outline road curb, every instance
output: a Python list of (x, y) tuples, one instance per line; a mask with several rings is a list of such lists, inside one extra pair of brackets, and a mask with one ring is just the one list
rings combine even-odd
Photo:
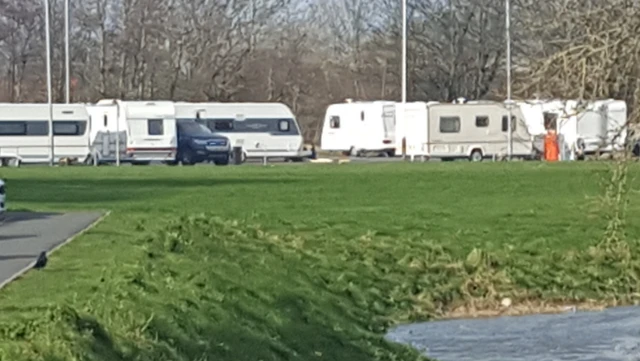
[[(102, 221), (111, 214), (111, 211), (108, 211), (102, 215), (86, 227), (72, 236), (57, 245), (47, 252), (47, 258), (56, 251), (65, 245), (69, 243), (86, 232), (91, 229)], [(0, 291), (6, 286), (20, 277), (33, 268), (37, 260), (34, 260), (26, 266), (14, 274), (10, 277), (0, 283)]]

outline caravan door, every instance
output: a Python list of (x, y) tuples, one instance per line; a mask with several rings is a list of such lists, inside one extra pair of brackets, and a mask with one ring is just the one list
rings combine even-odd
[(398, 126), (396, 136), (397, 141), (396, 148), (396, 154), (402, 154), (402, 140), (405, 139), (406, 143), (406, 154), (411, 155), (428, 155), (427, 142), (428, 131), (427, 122), (427, 105), (423, 102), (414, 102), (410, 103), (398, 103), (396, 106), (396, 117)]
[(385, 104), (382, 108), (382, 116), (384, 131), (384, 137), (383, 142), (386, 148), (392, 149), (395, 141), (396, 123), (395, 104)]

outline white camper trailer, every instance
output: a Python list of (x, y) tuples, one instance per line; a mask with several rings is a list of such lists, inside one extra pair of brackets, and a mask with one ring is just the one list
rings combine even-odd
[[(136, 101), (100, 100), (96, 105), (88, 107), (91, 118), (91, 133), (92, 154), (98, 163), (116, 161), (116, 143), (120, 143), (120, 152), (121, 160), (135, 164), (148, 164), (153, 161), (172, 162), (176, 160), (177, 144), (177, 135), (174, 103), (169, 101)], [(122, 157), (123, 147), (124, 143), (124, 157)]]
[(611, 99), (588, 102), (580, 102), (576, 100), (556, 100), (530, 100), (518, 102), (525, 117), (526, 122), (531, 133), (539, 137), (546, 133), (546, 129), (552, 128), (562, 137), (561, 154), (561, 160), (574, 160), (581, 156), (600, 152), (605, 153), (624, 149), (626, 137), (627, 108), (624, 101)]
[(585, 110), (578, 116), (577, 125), (577, 147), (580, 153), (587, 155), (598, 153), (608, 153), (616, 151), (621, 151), (624, 149), (627, 135), (627, 109), (626, 102), (619, 100), (610, 99), (606, 100), (600, 100), (589, 103)]
[(396, 151), (396, 118), (395, 102), (389, 101), (375, 101), (371, 102), (349, 102), (329, 105), (326, 111), (323, 126), (321, 140), (321, 149), (327, 151), (337, 151), (355, 155), (371, 152), (385, 153), (390, 156), (394, 156)]
[(303, 139), (299, 125), (294, 114), (287, 105), (281, 103), (253, 102), (246, 103), (176, 103), (177, 108), (198, 106), (199, 110), (196, 121), (206, 126), (214, 133), (226, 136), (234, 147), (242, 147), (243, 160), (250, 158), (284, 158), (288, 160), (300, 161), (310, 153), (304, 149)]
[[(26, 104), (6, 103), (0, 105), (0, 158), (13, 160), (17, 163), (45, 163), (49, 161), (51, 148), (49, 133), (49, 105), (41, 103), (35, 104)], [(87, 135), (87, 129), (89, 117), (84, 104), (52, 104), (52, 110), (53, 128), (54, 162), (59, 162), (62, 158), (76, 159), (81, 162), (85, 161), (90, 153), (89, 139)]]
[[(473, 161), (479, 161), (485, 158), (507, 155), (508, 151), (508, 111), (505, 105), (497, 102), (483, 101), (471, 101), (460, 104), (456, 103), (420, 102), (399, 104), (400, 110), (397, 115), (399, 124), (402, 123), (402, 129), (397, 138), (399, 142), (406, 137), (407, 155), (424, 155), (434, 158), (448, 159), (467, 158)], [(528, 131), (523, 119), (523, 115), (518, 108), (513, 108), (512, 113), (512, 148), (514, 157), (523, 158), (529, 158), (534, 155), (531, 135)]]

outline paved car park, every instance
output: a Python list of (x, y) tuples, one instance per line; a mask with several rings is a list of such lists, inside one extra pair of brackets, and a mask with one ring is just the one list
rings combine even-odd
[(4, 222), (0, 227), (0, 289), (30, 268), (35, 262), (39, 254), (43, 251), (49, 252), (64, 244), (74, 236), (97, 222), (105, 214), (101, 212), (40, 213), (34, 212), (8, 212)]

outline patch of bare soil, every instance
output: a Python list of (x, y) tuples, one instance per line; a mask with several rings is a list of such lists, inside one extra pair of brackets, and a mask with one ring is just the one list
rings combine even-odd
[(554, 314), (579, 311), (601, 311), (610, 307), (621, 306), (617, 301), (588, 301), (575, 303), (563, 302), (550, 302), (538, 300), (529, 300), (516, 303), (512, 303), (510, 299), (504, 299), (500, 303), (477, 305), (465, 305), (454, 308), (444, 313), (439, 319), (459, 319), (482, 318), (488, 318), (504, 316), (517, 316), (539, 314)]

